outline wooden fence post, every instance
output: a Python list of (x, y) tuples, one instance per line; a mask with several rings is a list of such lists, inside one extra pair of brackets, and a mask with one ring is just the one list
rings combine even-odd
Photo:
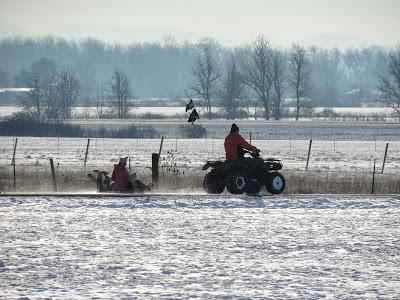
[(386, 147), (385, 150), (383, 163), (382, 168), (381, 174), (385, 173), (384, 172), (384, 169), (386, 160), (387, 154), (389, 143), (386, 143)]
[(54, 192), (58, 191), (57, 190), (57, 185), (56, 180), (54, 167), (53, 160), (54, 159), (50, 158), (50, 165), (52, 177), (53, 187)]
[(18, 138), (15, 138), (15, 142), (14, 145), (12, 161), (11, 163), (13, 167), (13, 186), (14, 192), (16, 189), (16, 164), (15, 160), (17, 144), (18, 142)]
[(161, 155), (162, 148), (163, 146), (164, 136), (162, 136), (158, 155), (158, 161), (160, 159)]
[(89, 149), (90, 139), (88, 139), (87, 144), (85, 155), (84, 163), (84, 167), (86, 167), (87, 158)]
[(306, 171), (308, 171), (308, 168), (310, 155), (312, 143), (312, 139), (310, 139), (308, 153), (306, 167)]
[(159, 157), (158, 153), (152, 153), (152, 179), (153, 187), (155, 187), (158, 185), (159, 179)]
[(372, 183), (372, 187), (371, 194), (374, 194), (374, 189), (375, 179), (376, 163), (376, 159), (374, 159), (373, 174)]
[(17, 149), (18, 138), (15, 138), (14, 146), (13, 151), (13, 155), (11, 165), (14, 165), (15, 163), (16, 147)]
[(333, 142), (334, 146), (333, 144), (334, 148), (334, 152), (336, 152), (336, 146), (335, 148), (336, 144), (336, 140), (334, 135), (333, 141), (334, 143)]

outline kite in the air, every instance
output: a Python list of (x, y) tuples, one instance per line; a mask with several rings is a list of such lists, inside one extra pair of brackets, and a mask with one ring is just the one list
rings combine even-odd
[(188, 122), (191, 122), (193, 124), (198, 118), (199, 120), (199, 116), (196, 110), (197, 109), (193, 109), (188, 119)]
[(186, 105), (185, 113), (186, 112), (189, 110), (194, 108), (194, 104), (192, 99), (190, 99), (190, 100)]
[(190, 100), (186, 105), (185, 112), (192, 110), (192, 111), (188, 119), (188, 122), (193, 124), (195, 121), (199, 119), (199, 115), (195, 108), (194, 104), (192, 99), (190, 99)]

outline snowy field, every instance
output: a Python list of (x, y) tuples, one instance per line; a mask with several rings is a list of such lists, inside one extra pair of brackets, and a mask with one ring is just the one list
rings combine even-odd
[(267, 197), (213, 197), (202, 195), (182, 195), (132, 198), (112, 198), (0, 197), (0, 298), (51, 299), (109, 298), (160, 299), (214, 298), (266, 299), (316, 299), (320, 298), (341, 299), (398, 299), (400, 295), (400, 277), (399, 273), (400, 251), (400, 196), (376, 197), (361, 196)]
[[(385, 107), (334, 107), (331, 108), (334, 112), (338, 114), (361, 115), (368, 116), (376, 115), (389, 116), (393, 114), (393, 110), (389, 108)], [(131, 109), (130, 112), (132, 114), (158, 114), (166, 116), (186, 115), (184, 105), (181, 107), (136, 107)], [(81, 118), (84, 117), (97, 117), (98, 112), (96, 107), (75, 107), (73, 110), (73, 117)], [(4, 106), (0, 108), (0, 117), (5, 117), (23, 111), (22, 107), (10, 106)], [(217, 113), (218, 112), (223, 111), (223, 108), (217, 107), (213, 107), (212, 111)], [(326, 107), (316, 107), (314, 112), (322, 112)]]
[[(376, 159), (378, 170), (381, 170), (387, 141), (355, 141), (313, 140), (309, 165), (309, 170), (328, 171), (372, 172), (374, 159)], [(57, 168), (64, 169), (77, 169), (82, 168), (88, 139), (80, 138), (43, 138), (19, 137), (16, 155), (17, 169), (32, 167), (49, 169), (49, 158), (53, 158)], [(113, 164), (117, 162), (119, 157), (129, 156), (131, 160), (131, 166), (139, 173), (148, 169), (151, 165), (151, 153), (159, 151), (160, 139), (91, 139), (87, 165), (87, 169), (100, 168), (112, 168)], [(224, 159), (223, 139), (164, 139), (161, 165), (176, 165), (184, 170), (201, 171), (201, 166), (208, 160)], [(273, 157), (283, 160), (284, 170), (304, 170), (306, 163), (309, 144), (308, 140), (253, 140), (253, 144), (261, 149), (263, 157)], [(400, 167), (400, 140), (389, 142), (385, 168), (385, 172), (397, 174)], [(12, 137), (0, 137), (0, 168), (10, 168), (13, 152), (13, 145), (14, 141)]]

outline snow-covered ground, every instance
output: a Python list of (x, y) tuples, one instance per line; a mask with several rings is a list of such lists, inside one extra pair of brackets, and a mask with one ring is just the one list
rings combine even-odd
[(267, 197), (214, 197), (202, 195), (150, 196), (135, 198), (115, 198), (0, 197), (0, 298), (8, 299), (24, 297), (31, 299), (128, 298), (141, 299), (234, 298), (315, 299), (319, 298), (342, 299), (398, 299), (400, 295), (399, 261), (400, 255), (400, 196), (376, 197), (361, 196)]
[[(369, 116), (375, 115), (390, 116), (393, 114), (393, 110), (389, 108), (385, 107), (332, 107), (331, 110), (338, 114), (358, 115)], [(185, 115), (185, 107), (184, 106), (180, 107), (136, 107), (131, 109), (129, 113), (136, 114), (157, 114), (167, 116), (181, 115)], [(75, 107), (73, 110), (73, 116), (80, 118), (89, 116), (90, 117), (96, 117), (98, 114), (96, 107)], [(4, 106), (0, 108), (0, 117), (5, 117), (23, 111), (22, 107), (10, 106)], [(218, 107), (213, 107), (212, 110), (214, 112), (219, 112), (225, 109)], [(326, 107), (316, 107), (314, 112), (322, 112)], [(30, 89), (22, 89), (26, 91)], [(1, 88), (0, 92), (2, 92)]]
[[(364, 171), (368, 172), (372, 171), (375, 158), (377, 163), (377, 169), (381, 170), (387, 141), (355, 141), (313, 140), (312, 145), (309, 166), (309, 170), (330, 171)], [(78, 138), (41, 138), (19, 137), (16, 155), (17, 168), (36, 167), (49, 168), (49, 158), (53, 158), (57, 168), (76, 169), (82, 168), (88, 139)], [(119, 157), (130, 156), (132, 168), (140, 172), (151, 166), (151, 153), (159, 151), (160, 139), (91, 139), (87, 164), (87, 168), (112, 168), (113, 164), (117, 162)], [(196, 139), (192, 140), (182, 139), (164, 139), (161, 165), (172, 165), (176, 163), (178, 167), (194, 171), (200, 171), (203, 164), (208, 160), (224, 159), (223, 139)], [(273, 157), (283, 160), (284, 170), (304, 170), (306, 163), (309, 144), (308, 140), (256, 140), (252, 143), (262, 150), (263, 157)], [(385, 171), (389, 173), (397, 173), (400, 167), (400, 141), (391, 141), (388, 148)], [(12, 137), (0, 137), (0, 167), (9, 168), (12, 158), (14, 141)]]

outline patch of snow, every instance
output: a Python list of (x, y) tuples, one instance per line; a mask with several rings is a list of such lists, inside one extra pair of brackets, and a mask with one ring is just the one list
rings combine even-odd
[(277, 196), (260, 197), (232, 196), (181, 195), (177, 196), (148, 196), (136, 198), (22, 197), (0, 197), (0, 260), (6, 267), (0, 268), (0, 294), (5, 298), (97, 298), (223, 298), (400, 298), (398, 275), (400, 208), (400, 197), (354, 196), (293, 197)]

